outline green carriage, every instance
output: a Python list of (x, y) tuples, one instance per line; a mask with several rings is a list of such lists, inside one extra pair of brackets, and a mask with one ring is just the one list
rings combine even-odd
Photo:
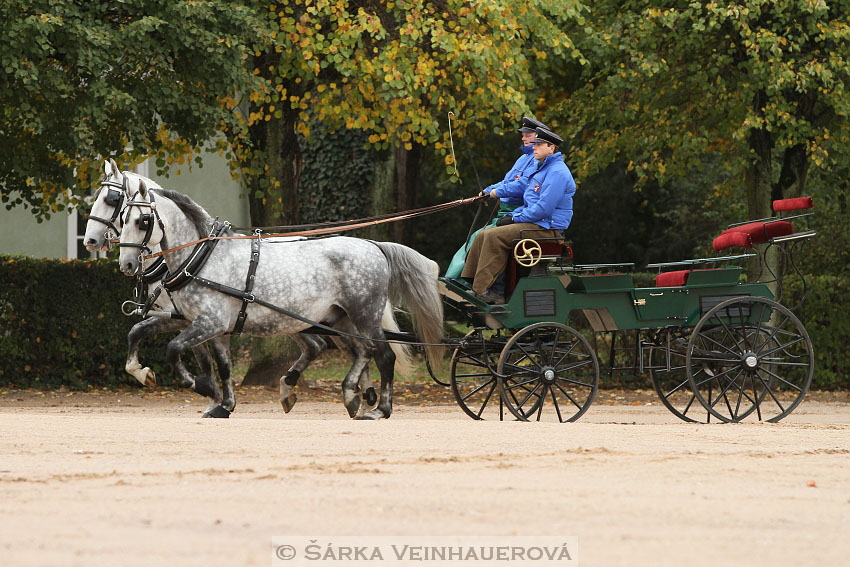
[[(518, 243), (520, 266), (509, 265), (508, 299), (504, 305), (488, 305), (461, 281), (442, 279), (444, 300), (465, 315), (472, 329), (455, 347), (450, 366), (451, 388), (460, 407), (472, 418), (575, 421), (588, 410), (598, 392), (600, 360), (587, 337), (591, 333), (613, 333), (608, 371), (614, 367), (614, 340), (627, 332), (633, 339), (633, 370), (648, 373), (662, 403), (682, 420), (736, 422), (748, 417), (775, 423), (786, 416), (803, 400), (811, 382), (814, 360), (812, 344), (802, 323), (771, 289), (775, 276), (746, 282), (739, 263), (756, 257), (764, 266), (766, 250), (778, 250), (785, 268), (795, 268), (794, 255), (815, 232), (794, 230), (790, 220), (799, 216), (764, 219), (732, 226), (714, 240), (714, 249), (721, 252), (733, 247), (751, 248), (747, 253), (648, 265), (660, 272), (650, 286), (637, 286), (633, 280), (633, 264), (574, 265), (568, 244), (531, 242), (537, 253), (529, 260), (527, 243)], [(812, 207), (810, 198), (774, 202), (774, 210), (781, 212)], [(585, 320), (583, 333), (568, 324), (578, 316)]]

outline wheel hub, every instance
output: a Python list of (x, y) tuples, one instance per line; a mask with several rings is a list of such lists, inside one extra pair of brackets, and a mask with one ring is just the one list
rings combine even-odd
[(752, 370), (758, 367), (758, 358), (754, 353), (750, 352), (746, 352), (743, 357), (742, 362), (745, 368)]
[(554, 383), (556, 378), (556, 374), (554, 369), (550, 367), (544, 367), (541, 374), (542, 380), (548, 384)]

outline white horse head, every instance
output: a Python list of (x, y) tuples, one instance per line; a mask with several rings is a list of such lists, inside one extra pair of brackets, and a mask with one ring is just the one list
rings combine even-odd
[(94, 199), (87, 223), (84, 241), (86, 249), (93, 252), (98, 251), (105, 251), (111, 248), (113, 241), (119, 238), (121, 230), (120, 214), (124, 203), (124, 194), (128, 191), (132, 194), (138, 191), (140, 182), (144, 181), (147, 188), (162, 189), (156, 182), (133, 172), (120, 171), (114, 159), (104, 160), (104, 177), (94, 195)]

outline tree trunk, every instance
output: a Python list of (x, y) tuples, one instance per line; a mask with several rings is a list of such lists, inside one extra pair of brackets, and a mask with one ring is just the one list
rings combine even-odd
[[(414, 144), (411, 150), (406, 150), (401, 146), (395, 149), (395, 156), (396, 200), (397, 211), (405, 211), (415, 208), (417, 184), (421, 165), (422, 149), (420, 145)], [(409, 223), (402, 221), (393, 224), (393, 238), (396, 243), (409, 244), (410, 234)]]
[[(750, 136), (750, 148), (754, 155), (746, 171), (746, 183), (749, 218), (754, 219), (770, 217), (772, 213), (771, 202), (774, 192), (772, 161), (772, 139), (770, 133), (765, 130), (752, 130)], [(777, 251), (774, 246), (769, 248), (763, 256), (763, 260), (760, 264), (757, 258), (750, 262), (748, 269), (748, 276), (750, 280), (754, 280), (758, 277), (763, 280), (773, 280), (779, 277), (779, 264)], [(779, 288), (779, 281), (767, 284), (775, 297)]]
[[(370, 188), (371, 196), (370, 215), (378, 216), (394, 212), (395, 156), (395, 152), (387, 152), (383, 159), (376, 160), (374, 167), (373, 182)], [(373, 240), (382, 241), (390, 240), (394, 228), (389, 224), (380, 224), (362, 230), (362, 236)]]
[[(256, 176), (251, 179), (248, 189), (248, 196), (251, 225), (257, 227), (298, 224), (299, 220), (298, 188), (302, 167), (302, 158), (296, 131), (298, 112), (290, 108), (288, 103), (282, 102), (282, 117), (259, 121), (251, 127), (251, 135), (257, 154), (253, 166), (267, 167), (266, 175)], [(254, 337), (251, 344), (251, 361), (242, 384), (278, 387), (278, 381), (299, 355), (300, 349), (288, 336), (273, 337)], [(257, 68), (266, 69), (277, 62), (277, 54), (272, 53), (262, 56)]]

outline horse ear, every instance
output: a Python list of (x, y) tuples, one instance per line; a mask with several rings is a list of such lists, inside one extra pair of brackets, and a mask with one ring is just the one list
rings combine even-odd
[(103, 167), (104, 175), (109, 176), (111, 172), (111, 165), (109, 161), (108, 160), (104, 160)]
[(139, 179), (139, 192), (142, 198), (147, 199), (147, 187), (144, 181), (145, 180)]
[(110, 164), (113, 169), (113, 172), (116, 177), (120, 171), (117, 165), (117, 164), (113, 158), (110, 158), (109, 161)]

